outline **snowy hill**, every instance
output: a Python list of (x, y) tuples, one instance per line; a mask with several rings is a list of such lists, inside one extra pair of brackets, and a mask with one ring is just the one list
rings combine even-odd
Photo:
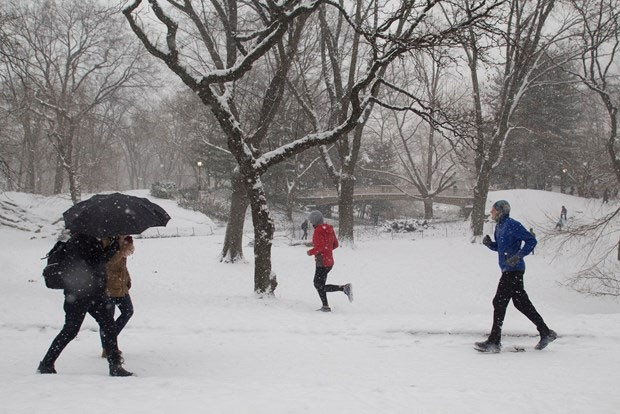
[[(566, 245), (561, 252), (553, 240), (543, 241), (526, 261), (525, 283), (529, 296), (550, 327), (561, 336), (543, 352), (531, 349), (537, 340), (535, 328), (510, 304), (504, 326), (504, 348), (522, 344), (529, 349), (524, 353), (479, 354), (472, 349), (473, 342), (484, 339), (491, 326), (492, 302), (500, 272), (495, 254), (466, 236), (389, 239), (378, 236), (335, 251), (336, 264), (327, 283), (354, 283), (355, 302), (350, 304), (340, 292), (328, 294), (333, 313), (315, 312), (320, 303), (312, 284), (314, 264), (303, 246), (293, 246), (284, 238), (275, 238), (272, 264), (280, 282), (274, 299), (257, 299), (253, 293), (253, 262), (227, 265), (217, 260), (225, 232), (202, 214), (181, 209), (172, 201), (152, 199), (166, 209), (173, 220), (158, 234), (173, 237), (136, 239), (136, 254), (129, 259), (135, 314), (118, 339), (128, 367), (138, 377), (121, 379), (108, 377), (94, 320), (88, 316), (79, 335), (63, 352), (56, 364), (58, 375), (36, 375), (35, 368), (63, 323), (62, 292), (46, 289), (40, 277), (42, 258), (62, 226), (61, 213), (71, 205), (69, 199), (6, 193), (0, 195), (0, 261), (3, 265), (0, 344), (8, 356), (0, 361), (1, 412), (18, 413), (73, 411), (132, 413), (206, 412), (213, 413), (524, 413), (615, 413), (620, 405), (616, 382), (620, 360), (620, 300), (585, 296), (562, 286), (585, 253), (576, 245)], [(563, 204), (568, 208), (569, 223), (597, 217), (618, 206), (561, 194), (527, 190), (491, 192), (488, 203), (504, 198), (511, 202), (514, 217), (541, 234), (552, 228)], [(131, 194), (148, 197), (146, 191)], [(253, 256), (249, 246), (244, 255)]]

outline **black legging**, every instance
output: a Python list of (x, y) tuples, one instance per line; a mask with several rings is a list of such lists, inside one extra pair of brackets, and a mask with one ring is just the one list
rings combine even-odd
[(489, 337), (489, 341), (495, 343), (500, 343), (501, 339), (501, 331), (507, 308), (510, 301), (512, 299), (514, 306), (530, 320), (535, 324), (540, 334), (545, 335), (549, 334), (549, 329), (541, 316), (534, 307), (525, 291), (523, 279), (524, 271), (514, 271), (510, 272), (503, 272), (499, 282), (496, 294), (493, 300), (494, 312), (493, 326)]
[(328, 304), (326, 292), (343, 291), (342, 287), (335, 285), (326, 285), (327, 274), (331, 271), (332, 267), (316, 267), (314, 279), (314, 286), (318, 293), (322, 303), (322, 305), (326, 307), (329, 306)]
[[(111, 317), (114, 318), (115, 310), (117, 305), (121, 313), (115, 321), (116, 336), (118, 336), (134, 313), (134, 307), (130, 295), (128, 293), (123, 297), (108, 297), (106, 308)], [(105, 347), (105, 336), (103, 330), (100, 329), (100, 332), (102, 347)]]
[(64, 302), (65, 320), (65, 324), (60, 332), (53, 341), (43, 360), (46, 365), (53, 365), (56, 360), (64, 349), (78, 334), (85, 317), (88, 312), (98, 323), (103, 333), (104, 347), (108, 355), (118, 355), (117, 337), (114, 320), (106, 308), (106, 298), (102, 296), (82, 298), (73, 300), (71, 295), (67, 295)]

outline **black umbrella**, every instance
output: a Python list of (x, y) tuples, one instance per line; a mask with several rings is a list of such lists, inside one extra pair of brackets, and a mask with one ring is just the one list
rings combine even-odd
[(83, 233), (97, 237), (107, 237), (119, 235), (139, 234), (151, 227), (166, 225), (170, 218), (164, 209), (147, 199), (118, 193), (98, 194), (76, 204), (64, 212), (65, 227), (73, 233)]

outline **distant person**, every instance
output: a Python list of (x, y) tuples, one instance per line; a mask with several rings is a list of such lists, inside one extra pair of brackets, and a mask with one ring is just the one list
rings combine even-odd
[(561, 212), (560, 217), (561, 221), (563, 218), (564, 222), (567, 220), (567, 210), (565, 206), (563, 205), (561, 208)]
[(332, 251), (339, 246), (338, 241), (332, 226), (323, 222), (323, 216), (321, 212), (316, 210), (311, 212), (308, 219), (314, 228), (314, 232), (312, 242), (313, 248), (307, 251), (308, 256), (315, 256), (316, 267), (314, 279), (314, 285), (318, 293), (322, 303), (322, 307), (317, 310), (325, 312), (331, 312), (328, 302), (326, 292), (343, 291), (351, 303), (353, 299), (352, 285), (348, 283), (344, 285), (326, 285), (327, 276), (334, 264), (333, 254)]
[[(107, 297), (107, 310), (113, 319), (117, 305), (121, 314), (115, 321), (116, 335), (118, 336), (133, 315), (134, 309), (132, 301), (129, 292), (131, 285), (131, 277), (127, 267), (127, 258), (135, 252), (135, 247), (132, 236), (118, 236), (117, 241), (121, 249), (106, 263), (107, 279), (106, 293)], [(102, 358), (107, 358), (107, 353), (104, 346), (105, 342), (105, 337), (104, 332), (100, 330), (102, 349)], [(104, 245), (109, 244), (108, 240)]]
[(565, 223), (564, 218), (561, 217), (556, 224), (555, 227), (556, 230), (562, 230), (563, 227)]
[(56, 374), (55, 362), (65, 348), (78, 334), (87, 312), (97, 321), (104, 336), (104, 349), (106, 350), (110, 376), (117, 376), (121, 377), (134, 375), (122, 367), (122, 359), (117, 344), (117, 338), (114, 320), (106, 309), (106, 264), (116, 253), (119, 249), (118, 243), (114, 241), (105, 248), (99, 239), (85, 234), (75, 234), (67, 241), (66, 250), (67, 270), (64, 275), (65, 282), (64, 295), (65, 324), (51, 344), (37, 370), (40, 374)]
[[(532, 235), (535, 239), (536, 235), (532, 227), (530, 227), (529, 231), (531, 235)], [(532, 250), (531, 254), (534, 255), (535, 249), (532, 249)]]
[(481, 352), (499, 353), (501, 349), (501, 331), (507, 308), (511, 298), (515, 307), (536, 325), (541, 339), (534, 348), (541, 350), (557, 338), (557, 334), (546, 325), (543, 319), (531, 302), (524, 288), (524, 280), (525, 264), (523, 258), (533, 250), (537, 243), (535, 237), (525, 229), (523, 225), (510, 217), (510, 204), (504, 200), (499, 200), (493, 206), (489, 215), (497, 222), (494, 234), (495, 242), (487, 234), (483, 240), (483, 244), (492, 250), (498, 252), (500, 269), (502, 273), (493, 302), (494, 310), (493, 323), (490, 335), (486, 341), (475, 343), (475, 349)]
[(308, 234), (308, 221), (307, 219), (303, 221), (301, 225), (301, 230), (302, 228), (303, 233), (301, 237), (301, 240), (307, 240)]
[(606, 188), (605, 187), (603, 194), (603, 203), (608, 203), (609, 199), (609, 190)]

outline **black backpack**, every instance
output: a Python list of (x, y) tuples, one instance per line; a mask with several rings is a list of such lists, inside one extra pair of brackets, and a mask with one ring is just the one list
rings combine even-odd
[(67, 268), (66, 242), (58, 241), (56, 243), (44, 258), (47, 262), (46, 266), (43, 270), (43, 276), (47, 287), (51, 289), (65, 289), (64, 277), (64, 273)]

